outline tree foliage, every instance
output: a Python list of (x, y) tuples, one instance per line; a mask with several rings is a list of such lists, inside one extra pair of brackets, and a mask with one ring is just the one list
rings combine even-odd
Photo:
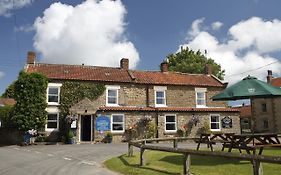
[(1, 127), (8, 128), (12, 127), (13, 126), (12, 123), (11, 119), (14, 107), (12, 106), (0, 106), (0, 115)]
[(14, 93), (15, 81), (11, 83), (2, 95), (2, 97), (7, 98), (14, 98)]
[(20, 130), (26, 131), (30, 129), (40, 129), (44, 127), (46, 122), (47, 117), (46, 106), (47, 108), (46, 96), (46, 92), (48, 83), (48, 79), (44, 75), (37, 73), (27, 73), (23, 71), (19, 74), (18, 80), (14, 83), (14, 98), (17, 102), (15, 106), (14, 113), (12, 120)]
[(225, 71), (220, 68), (222, 67), (213, 60), (214, 59), (208, 58), (198, 50), (196, 53), (188, 48), (184, 49), (181, 49), (181, 51), (177, 53), (168, 55), (167, 57), (169, 61), (169, 70), (171, 71), (175, 71), (179, 72), (188, 73), (200, 74), (204, 73), (205, 67), (205, 65), (211, 65), (213, 75), (214, 75), (220, 79), (223, 80)]

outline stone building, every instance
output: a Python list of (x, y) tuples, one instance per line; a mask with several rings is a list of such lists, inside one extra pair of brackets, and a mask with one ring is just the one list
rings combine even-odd
[[(79, 65), (45, 64), (36, 62), (34, 52), (29, 52), (27, 62), (25, 69), (26, 72), (38, 72), (47, 76), (49, 80), (48, 88), (47, 92), (48, 106), (47, 110), (49, 114), (45, 131), (54, 132), (58, 130), (60, 112), (58, 107), (60, 104), (60, 89), (64, 81), (68, 81), (91, 82), (105, 85), (106, 89), (104, 93), (96, 100), (92, 101), (86, 98), (71, 107), (70, 110), (72, 115), (77, 116), (77, 120), (72, 124), (76, 131), (78, 142), (91, 141), (97, 140), (102, 133), (107, 130), (113, 134), (113, 141), (121, 141), (125, 130), (135, 125), (141, 118), (146, 117), (150, 118), (157, 127), (157, 137), (168, 137), (172, 136), (188, 122), (192, 120), (196, 120), (191, 132), (191, 137), (196, 135), (206, 122), (212, 131), (240, 133), (239, 116), (239, 110), (228, 108), (225, 102), (217, 102), (211, 101), (211, 97), (221, 91), (227, 86), (212, 74), (207, 66), (205, 74), (190, 74), (171, 72), (168, 71), (168, 63), (161, 63), (161, 71), (142, 71), (129, 69), (129, 59), (121, 59), (120, 63), (120, 67), (103, 67)], [(100, 124), (110, 126), (99, 130)], [(105, 123), (99, 123), (100, 117), (103, 117)]]
[[(272, 98), (257, 98), (252, 100), (252, 110), (253, 122), (252, 126), (254, 131), (258, 132), (281, 133), (281, 110), (280, 106), (281, 102), (281, 97), (274, 97)], [(277, 87), (281, 87), (281, 77), (279, 77), (273, 78), (271, 70), (268, 70), (267, 81), (270, 84)]]

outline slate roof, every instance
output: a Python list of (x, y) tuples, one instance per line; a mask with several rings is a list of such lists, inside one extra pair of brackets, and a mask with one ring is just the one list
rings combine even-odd
[(211, 75), (199, 74), (191, 74), (171, 72), (151, 71), (144, 71), (128, 70), (119, 68), (105, 67), (91, 66), (75, 65), (49, 64), (37, 63), (35, 64), (30, 64), (24, 69), (28, 72), (36, 72), (41, 73), (45, 75), (50, 79), (61, 80), (81, 80), (92, 81), (126, 83), (146, 84), (161, 85), (182, 85), (199, 86), (224, 87), (224, 84), (215, 77)]

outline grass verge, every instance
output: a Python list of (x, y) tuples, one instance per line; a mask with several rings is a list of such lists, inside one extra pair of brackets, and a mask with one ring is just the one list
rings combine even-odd
[[(182, 155), (173, 153), (169, 153), (156, 151), (145, 151), (145, 157), (146, 165), (141, 167), (139, 164), (139, 154), (135, 153), (133, 157), (129, 157), (125, 154), (108, 160), (104, 163), (106, 167), (113, 171), (128, 175), (143, 175), (147, 174), (154, 175), (167, 175), (182, 174)], [(252, 164), (248, 161), (240, 161), (236, 159), (231, 159), (215, 157), (210, 157), (191, 155), (191, 170), (192, 174), (199, 175), (218, 175), (222, 174), (233, 175), (247, 175), (252, 174)], [(274, 164), (262, 163), (263, 170), (265, 175), (281, 175), (281, 164)], [(264, 150), (264, 155), (268, 155), (281, 156), (281, 149)]]

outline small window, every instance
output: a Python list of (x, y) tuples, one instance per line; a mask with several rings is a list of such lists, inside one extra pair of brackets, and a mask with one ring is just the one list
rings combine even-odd
[(106, 105), (109, 106), (118, 106), (118, 91), (120, 88), (120, 86), (107, 86), (106, 97)]
[(263, 127), (264, 129), (268, 129), (269, 127), (268, 120), (264, 119), (266, 120), (263, 120)]
[(167, 87), (163, 86), (164, 87), (160, 86), (156, 86), (154, 87), (155, 93), (155, 106), (158, 107), (166, 107), (166, 93)]
[(206, 107), (206, 90), (207, 92), (206, 88), (195, 88), (196, 96), (196, 107)]
[(47, 130), (58, 130), (59, 126), (59, 114), (57, 113), (49, 113), (47, 119), (46, 131)]
[(124, 115), (122, 114), (113, 114), (112, 116), (112, 120), (111, 125), (112, 123), (111, 129), (112, 127), (112, 132), (124, 132)]
[(176, 115), (166, 115), (165, 118), (165, 131), (168, 132), (175, 132), (177, 130), (176, 125)]
[(262, 112), (267, 112), (267, 107), (266, 103), (263, 103), (261, 104)]
[(48, 84), (47, 95), (47, 101), (49, 105), (57, 105), (59, 104), (60, 96), (59, 98), (60, 94), (60, 87), (63, 85), (59, 83), (50, 83)]
[(211, 115), (210, 120), (210, 127), (211, 131), (219, 131), (220, 129), (220, 116), (218, 115)]

